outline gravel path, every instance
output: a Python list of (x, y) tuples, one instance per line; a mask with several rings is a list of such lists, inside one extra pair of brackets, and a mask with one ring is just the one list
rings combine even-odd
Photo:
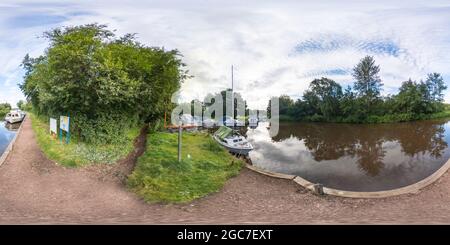
[(37, 145), (29, 117), (24, 123), (23, 128), (17, 139), (16, 145), (5, 163), (0, 168), (0, 223), (6, 224), (15, 223), (145, 223), (154, 224), (167, 223), (171, 224), (200, 223), (237, 223), (241, 224), (264, 223), (286, 224), (323, 223), (450, 223), (450, 178), (447, 173), (439, 180), (419, 193), (411, 195), (372, 200), (339, 198), (330, 196), (320, 197), (310, 193), (289, 181), (271, 178), (243, 169), (240, 175), (228, 181), (223, 190), (190, 204), (176, 205), (146, 204), (125, 188), (121, 182), (114, 178), (106, 178), (113, 168), (101, 165), (78, 169), (67, 169), (56, 165), (44, 157)]

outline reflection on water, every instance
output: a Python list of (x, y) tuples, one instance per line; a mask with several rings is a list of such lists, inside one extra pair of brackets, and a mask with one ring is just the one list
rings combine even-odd
[(450, 123), (441, 120), (391, 124), (363, 125), (319, 123), (282, 123), (278, 135), (271, 139), (265, 126), (262, 125), (256, 129), (249, 129), (247, 133), (248, 138), (255, 148), (250, 154), (253, 164), (272, 171), (298, 175), (314, 183), (321, 183), (329, 187), (346, 190), (361, 191), (372, 191), (392, 189), (415, 183), (429, 176), (443, 165), (450, 158), (450, 152), (448, 145), (450, 138)]
[(20, 124), (9, 124), (2, 121), (0, 121), (0, 156), (1, 156), (9, 144), (9, 143), (14, 137), (16, 133), (16, 132), (20, 126)]

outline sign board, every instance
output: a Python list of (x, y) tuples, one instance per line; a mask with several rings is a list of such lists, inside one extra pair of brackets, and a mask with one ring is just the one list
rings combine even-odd
[(66, 143), (67, 145), (70, 141), (70, 133), (69, 129), (70, 125), (70, 117), (68, 116), (60, 116), (60, 136), (60, 140), (63, 141), (63, 133), (65, 130), (66, 134)]
[(51, 135), (52, 133), (56, 134), (58, 133), (57, 130), (57, 120), (52, 118), (50, 118), (50, 131)]
[(69, 132), (69, 124), (70, 118), (66, 116), (60, 116), (60, 129), (64, 131)]

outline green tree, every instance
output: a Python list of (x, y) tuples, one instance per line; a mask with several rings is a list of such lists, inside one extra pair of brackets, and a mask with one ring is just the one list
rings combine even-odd
[(25, 101), (21, 100), (19, 100), (16, 105), (18, 106), (16, 107), (20, 108), (18, 109), (25, 110), (23, 109), (26, 103)]
[(294, 100), (287, 95), (281, 95), (279, 98), (279, 115), (285, 115), (290, 116), (293, 108), (294, 102)]
[(364, 120), (366, 115), (366, 110), (364, 102), (362, 99), (358, 98), (356, 94), (355, 94), (350, 86), (348, 86), (345, 90), (339, 104), (341, 113), (341, 115), (344, 119), (344, 121), (352, 123), (352, 122), (355, 123), (360, 122)]
[(379, 66), (375, 64), (375, 59), (371, 56), (365, 56), (354, 68), (352, 74), (355, 80), (354, 88), (357, 92), (359, 97), (363, 97), (366, 102), (367, 108), (370, 112), (371, 106), (376, 99), (379, 98), (380, 92), (382, 85), (383, 85), (379, 76), (380, 68)]
[(319, 113), (325, 117), (326, 119), (330, 119), (334, 117), (339, 116), (340, 112), (339, 104), (343, 94), (341, 86), (333, 80), (326, 78), (322, 78), (320, 79), (316, 79), (311, 82), (308, 91), (305, 92), (304, 96), (304, 100), (308, 102), (312, 107), (315, 103), (315, 113)]
[(425, 83), (429, 93), (427, 97), (428, 100), (431, 105), (432, 103), (432, 111), (436, 112), (441, 111), (445, 108), (444, 107), (442, 103), (444, 101), (443, 96), (443, 91), (448, 88), (447, 87), (441, 74), (437, 73), (429, 73), (425, 82)]
[(443, 91), (447, 89), (447, 87), (441, 74), (437, 73), (429, 73), (427, 77), (426, 82), (425, 82), (430, 92), (431, 100), (435, 102), (442, 102), (443, 100)]
[(86, 141), (92, 141), (100, 138), (98, 134), (102, 134), (101, 140), (111, 140), (122, 132), (124, 128), (139, 122), (151, 122), (163, 118), (165, 110), (170, 110), (174, 106), (170, 101), (172, 94), (179, 89), (181, 82), (188, 77), (177, 50), (171, 50), (167, 51), (162, 48), (152, 47), (146, 47), (134, 39), (134, 35), (130, 34), (118, 38), (105, 25), (89, 24), (75, 27), (56, 28), (44, 34), (50, 44), (43, 56), (36, 58), (25, 57), (22, 65), (25, 70), (24, 82), (20, 87), (37, 112), (49, 116), (57, 116), (70, 114), (74, 121), (74, 125), (79, 136)]
[(426, 113), (426, 105), (424, 99), (426, 91), (423, 91), (423, 84), (414, 82), (410, 79), (407, 81), (403, 82), (399, 90), (399, 94), (395, 96), (395, 101), (396, 111), (402, 113), (412, 113), (410, 114), (419, 113)]
[(10, 104), (5, 102), (6, 103), (0, 103), (0, 120), (4, 120), (3, 119), (6, 115), (6, 114), (10, 112), (11, 108), (11, 105)]

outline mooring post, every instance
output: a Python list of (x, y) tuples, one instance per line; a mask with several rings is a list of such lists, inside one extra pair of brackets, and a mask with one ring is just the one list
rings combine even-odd
[(180, 124), (178, 134), (178, 162), (181, 162), (181, 153), (182, 137), (182, 128)]
[(323, 190), (323, 185), (319, 183), (313, 185), (314, 191), (315, 193), (319, 195), (323, 195), (325, 194)]

